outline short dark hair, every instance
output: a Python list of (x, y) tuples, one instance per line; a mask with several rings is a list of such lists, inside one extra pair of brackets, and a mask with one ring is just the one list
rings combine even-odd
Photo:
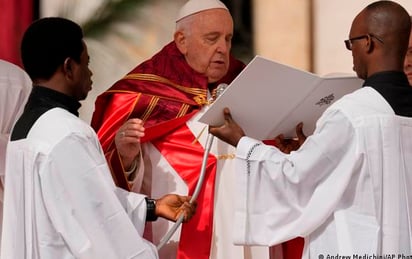
[(32, 23), (24, 33), (21, 45), (21, 55), (24, 68), (32, 80), (39, 79), (44, 79), (48, 80), (56, 71), (58, 67), (64, 63), (65, 59), (69, 57), (80, 63), (80, 57), (83, 50), (83, 33), (81, 27), (76, 23), (68, 19), (57, 17), (46, 17), (38, 20)]

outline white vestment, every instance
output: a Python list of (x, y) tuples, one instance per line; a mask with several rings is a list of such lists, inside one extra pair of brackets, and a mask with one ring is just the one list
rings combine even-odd
[(143, 195), (127, 192), (115, 187), (97, 136), (91, 127), (69, 112), (60, 108), (53, 108), (39, 117), (30, 130), (26, 138), (8, 142), (6, 166), (3, 240), (1, 252), (2, 259), (67, 259), (71, 258), (102, 259), (158, 258), (155, 247), (141, 237), (144, 229), (146, 213), (146, 203)]
[(22, 112), (28, 96), (31, 90), (31, 81), (28, 75), (19, 67), (11, 63), (1, 60), (0, 61), (0, 181), (0, 234), (1, 232), (1, 224), (3, 212), (3, 183), (6, 149), (10, 132), (15, 121)]
[[(234, 164), (235, 149), (231, 146), (215, 138), (211, 148), (211, 153), (217, 157), (217, 165), (215, 191), (214, 214), (212, 241), (210, 258), (215, 259), (265, 259), (269, 258), (269, 247), (255, 247), (234, 245), (233, 240), (234, 224), (233, 220), (234, 212), (234, 186), (235, 179)], [(161, 154), (152, 143), (142, 144), (144, 156), (144, 170), (142, 166), (139, 172), (145, 171), (142, 190), (139, 184), (134, 185), (132, 190), (136, 192), (143, 192), (154, 198), (160, 197), (166, 193), (177, 193), (183, 195), (187, 195), (188, 191), (188, 187), (175, 170)], [(204, 148), (205, 146), (208, 133), (207, 125), (198, 122), (198, 119), (205, 110), (199, 112), (186, 123), (193, 134), (194, 138), (199, 137), (198, 141)], [(174, 223), (159, 218), (156, 222), (151, 223), (153, 228), (151, 232), (153, 243), (158, 244)], [(180, 233), (180, 227), (171, 239), (159, 252), (160, 259), (171, 259), (176, 258), (176, 254)], [(201, 165), (198, 163), (199, 171), (199, 175)]]
[(281, 152), (275, 147), (264, 145), (260, 142), (244, 136), (238, 144), (236, 158), (236, 233), (235, 242), (239, 244), (250, 244), (273, 245), (298, 236), (306, 238), (303, 258), (332, 258), (330, 256), (352, 256), (349, 258), (372, 258), (380, 255), (411, 256), (412, 249), (412, 119), (395, 115), (393, 109), (379, 93), (369, 86), (344, 97), (329, 108), (318, 121), (313, 135), (307, 138), (299, 150), (288, 155)]

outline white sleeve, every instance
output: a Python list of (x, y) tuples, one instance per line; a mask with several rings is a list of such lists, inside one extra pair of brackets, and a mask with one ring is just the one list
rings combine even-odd
[(158, 258), (157, 252), (154, 246), (142, 238), (138, 232), (142, 232), (145, 220), (146, 206), (143, 195), (129, 194), (118, 190), (113, 183), (105, 158), (94, 144), (86, 139), (75, 135), (62, 140), (50, 153), (47, 165), (41, 174), (42, 195), (51, 221), (63, 238), (76, 258)]
[[(32, 88), (31, 80), (24, 70), (17, 66), (4, 60), (0, 60), (0, 173), (1, 181), (3, 182), (5, 166), (6, 147), (11, 129), (15, 122), (22, 112), (28, 97)], [(0, 198), (2, 199), (2, 193)]]
[(355, 153), (356, 145), (353, 126), (341, 112), (332, 110), (326, 113), (318, 122), (316, 131), (312, 136), (308, 137), (300, 149), (288, 155), (281, 152), (276, 148), (244, 136), (238, 144), (236, 168), (237, 180), (235, 222), (235, 244), (248, 244), (271, 245), (280, 243), (298, 236), (305, 237), (322, 224), (331, 214), (336, 205), (340, 200), (360, 159)]
[(9, 135), (8, 133), (6, 134), (0, 133), (0, 179), (4, 184), (5, 164), (6, 152)]
[[(135, 171), (134, 170), (135, 175), (134, 175), (133, 179), (129, 180), (129, 184), (133, 187), (131, 187), (131, 191), (138, 193), (141, 192), (141, 188), (142, 186), (145, 169), (144, 164), (144, 160), (143, 155), (144, 157), (143, 150), (141, 147), (138, 158), (136, 160), (137, 165)], [(128, 176), (125, 177), (128, 179)]]
[(0, 122), (0, 134), (6, 134), (10, 133), (10, 131), (15, 121), (22, 112), (28, 97), (32, 88), (32, 84), (30, 79), (23, 69), (17, 66), (4, 60), (0, 60)]
[(145, 200), (146, 196), (141, 194), (130, 192), (118, 187), (116, 187), (115, 193), (121, 204), (140, 236), (143, 236), (144, 229), (146, 220), (147, 206)]

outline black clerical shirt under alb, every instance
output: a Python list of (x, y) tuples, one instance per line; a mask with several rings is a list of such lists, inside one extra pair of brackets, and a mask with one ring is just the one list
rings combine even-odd
[(12, 131), (11, 136), (11, 141), (13, 141), (21, 139), (26, 138), (28, 133), (34, 124), (40, 116), (49, 110), (57, 107), (62, 108), (68, 111), (78, 117), (79, 115), (78, 110), (81, 106), (80, 102), (73, 98), (62, 93), (46, 87), (38, 86), (34, 86), (26, 105), (23, 113), (17, 121)]
[(363, 86), (368, 86), (373, 88), (382, 95), (384, 99), (388, 102), (394, 111), (396, 115), (408, 117), (412, 117), (412, 88), (409, 84), (408, 80), (406, 76), (403, 72), (399, 71), (388, 71), (384, 72), (381, 72), (374, 74), (365, 80)]

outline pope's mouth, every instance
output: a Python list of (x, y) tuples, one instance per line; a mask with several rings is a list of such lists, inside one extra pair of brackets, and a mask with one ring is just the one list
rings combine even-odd
[(226, 68), (226, 63), (222, 61), (214, 61), (216, 62), (212, 62), (211, 67), (211, 68), (222, 69)]

